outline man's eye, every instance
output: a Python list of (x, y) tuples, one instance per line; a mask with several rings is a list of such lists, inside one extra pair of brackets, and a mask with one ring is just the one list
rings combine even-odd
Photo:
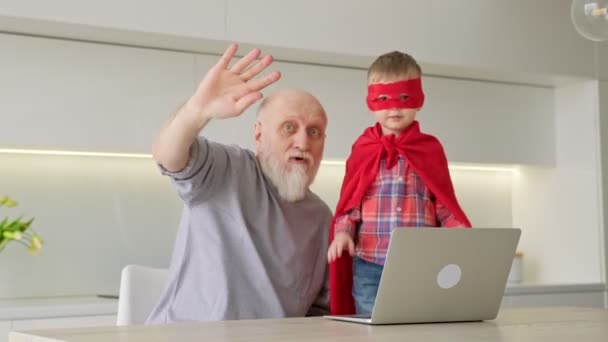
[(400, 100), (402, 101), (406, 101), (409, 97), (409, 96), (405, 94), (401, 94), (400, 96)]
[(380, 95), (377, 99), (382, 102), (384, 102), (388, 100), (388, 96), (386, 95)]
[(318, 137), (320, 134), (320, 130), (316, 128), (311, 128), (308, 130), (308, 134), (312, 136), (313, 137)]
[(284, 123), (284, 128), (286, 132), (291, 133), (293, 133), (295, 130), (295, 125), (291, 123), (286, 123), (285, 125)]

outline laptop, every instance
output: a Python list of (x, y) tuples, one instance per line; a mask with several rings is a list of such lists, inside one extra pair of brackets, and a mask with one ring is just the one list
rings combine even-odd
[(384, 267), (371, 316), (352, 315), (348, 316), (324, 316), (329, 319), (369, 324), (394, 324), (479, 321), (495, 319), (500, 307), (512, 263), (521, 232), (518, 228), (400, 228), (394, 230), (391, 236)]

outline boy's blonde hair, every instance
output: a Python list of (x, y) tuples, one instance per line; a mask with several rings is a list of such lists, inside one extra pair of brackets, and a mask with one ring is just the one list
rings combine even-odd
[(393, 52), (386, 53), (378, 57), (371, 65), (368, 70), (368, 81), (372, 80), (372, 78), (393, 77), (399, 77), (416, 78), (421, 76), (422, 74), (421, 68), (414, 58), (410, 55), (399, 51), (391, 51)]

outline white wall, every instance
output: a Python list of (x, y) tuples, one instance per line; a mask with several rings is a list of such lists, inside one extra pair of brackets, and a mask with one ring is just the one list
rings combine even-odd
[(602, 231), (600, 199), (599, 157), (598, 114), (597, 109), (598, 97), (596, 80), (555, 89), (556, 157), (556, 168), (546, 169), (522, 168), (514, 180), (513, 201), (513, 223), (523, 229), (520, 245), (521, 250), (525, 253), (525, 277), (528, 281), (542, 283), (569, 283), (575, 279), (582, 282), (602, 282), (601, 245)]
[(517, 172), (515, 168), (513, 171), (470, 170), (452, 169), (450, 172), (452, 177), (457, 197), (463, 209), (474, 227), (481, 228), (498, 228), (513, 227), (512, 214), (512, 190), (513, 178)]
[(29, 256), (27, 250), (16, 244), (9, 245), (0, 255), (0, 298), (60, 295), (81, 295), (117, 293), (121, 268), (128, 263), (167, 267), (181, 209), (181, 203), (167, 179), (162, 178), (151, 159), (105, 158), (0, 154), (0, 193), (11, 196), (21, 204), (13, 209), (2, 208), (0, 216), (9, 215), (14, 218), (21, 214), (35, 218), (33, 228), (43, 237), (45, 244), (38, 257)]
[[(21, 203), (14, 209), (1, 211), (14, 217), (20, 214), (35, 218), (33, 227), (43, 237), (45, 244), (38, 257), (29, 256), (26, 249), (16, 244), (9, 245), (0, 256), (0, 298), (100, 294), (117, 294), (120, 272), (124, 264), (135, 263), (165, 268), (168, 264), (181, 211), (181, 202), (167, 178), (160, 175), (152, 159), (23, 155), (0, 154), (0, 195), (9, 194)], [(476, 226), (507, 227), (511, 225), (510, 199), (511, 184), (509, 172), (465, 171), (452, 171), (457, 193), (463, 207)], [(335, 208), (343, 174), (343, 166), (322, 165), (313, 188), (331, 207)], [(478, 191), (481, 183), (485, 191)]]
[[(468, 216), (474, 227), (491, 228), (512, 226), (512, 210), (511, 199), (513, 172), (508, 170), (467, 170), (456, 166), (450, 171), (458, 200), (463, 209)], [(333, 211), (336, 207), (344, 174), (344, 165), (322, 165), (315, 182), (312, 186), (312, 190), (320, 195)]]

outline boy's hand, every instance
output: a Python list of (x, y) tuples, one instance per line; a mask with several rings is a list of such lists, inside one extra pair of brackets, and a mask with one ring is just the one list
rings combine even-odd
[(338, 232), (334, 237), (334, 239), (329, 248), (328, 253), (328, 262), (332, 262), (341, 257), (344, 250), (348, 249), (349, 254), (353, 257), (355, 250), (355, 245), (353, 240), (349, 234), (342, 232)]

